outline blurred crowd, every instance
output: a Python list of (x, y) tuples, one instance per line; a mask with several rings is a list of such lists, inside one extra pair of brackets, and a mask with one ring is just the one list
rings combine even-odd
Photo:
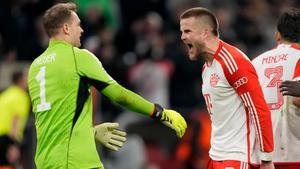
[[(98, 57), (109, 74), (121, 84), (126, 87), (135, 91), (153, 102), (161, 103), (165, 107), (171, 107), (182, 113), (186, 118), (189, 124), (189, 129), (183, 140), (177, 140), (176, 136), (168, 130), (155, 123), (135, 114), (125, 112), (117, 106), (110, 103), (106, 98), (94, 92), (95, 110), (95, 121), (117, 121), (131, 134), (124, 148), (119, 152), (114, 154), (104, 151), (103, 155), (105, 165), (112, 169), (136, 169), (140, 168), (151, 169), (162, 169), (173, 168), (190, 169), (203, 168), (209, 147), (209, 118), (205, 109), (205, 104), (201, 92), (201, 73), (203, 62), (191, 62), (187, 57), (185, 46), (180, 42), (179, 15), (187, 8), (198, 6), (204, 6), (216, 13), (220, 26), (220, 35), (223, 40), (238, 47), (252, 59), (262, 52), (275, 46), (274, 33), (276, 29), (276, 20), (281, 12), (290, 7), (300, 7), (300, 1), (294, 0), (73, 0), (78, 6), (83, 29), (82, 48), (88, 49)], [(6, 89), (7, 83), (3, 82), (5, 73), (1, 72), (11, 65), (28, 64), (48, 46), (48, 39), (43, 29), (41, 18), (44, 11), (57, 2), (67, 2), (60, 0), (10, 0), (8, 1), (0, 1), (0, 89)], [(33, 163), (28, 161), (33, 161), (34, 137), (33, 121), (29, 119), (23, 145), (24, 153), (30, 154), (23, 164), (24, 169), (33, 168)], [(136, 161), (135, 165), (127, 162), (128, 161)], [(158, 133), (151, 132), (157, 130), (161, 131)], [(123, 163), (129, 164), (126, 168)], [(15, 70), (20, 69), (16, 65)], [(167, 137), (174, 139), (165, 139)], [(123, 154), (131, 154), (127, 156)]]

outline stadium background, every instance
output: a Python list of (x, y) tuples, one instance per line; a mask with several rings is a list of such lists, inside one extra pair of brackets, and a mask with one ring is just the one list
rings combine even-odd
[[(209, 118), (206, 113), (204, 101), (201, 94), (201, 77), (202, 61), (193, 62), (189, 61), (183, 45), (180, 40), (179, 17), (183, 10), (197, 6), (207, 7), (217, 14), (220, 24), (221, 39), (238, 47), (252, 59), (259, 54), (275, 46), (276, 42), (273, 37), (276, 27), (276, 20), (280, 12), (290, 7), (300, 7), (300, 1), (294, 0), (75, 0), (79, 8), (79, 13), (84, 31), (82, 39), (83, 47), (91, 51), (99, 58), (110, 75), (122, 85), (139, 93), (150, 100), (179, 111), (187, 118), (189, 128), (183, 140), (178, 140), (172, 131), (140, 115), (129, 113), (110, 102), (96, 92), (93, 93), (95, 104), (95, 124), (104, 121), (118, 121), (129, 134), (128, 142), (122, 151), (115, 153), (110, 153), (99, 147), (104, 164), (110, 169), (133, 169), (137, 168), (148, 169), (199, 169), (204, 167), (209, 145)], [(48, 39), (42, 27), (41, 17), (44, 11), (55, 3), (67, 1), (53, 0), (5, 0), (0, 2), (0, 91), (9, 86), (11, 75), (15, 70), (27, 69), (30, 62), (42, 52), (47, 46)], [(25, 136), (22, 146), (22, 158), (21, 165), (25, 169), (34, 168), (35, 134), (33, 114), (30, 114), (25, 132)]]

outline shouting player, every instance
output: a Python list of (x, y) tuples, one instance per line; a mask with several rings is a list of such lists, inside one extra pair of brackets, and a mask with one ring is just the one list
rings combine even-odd
[(206, 103), (208, 111), (211, 116), (212, 124), (210, 158), (206, 169), (247, 169), (253, 165), (250, 164), (260, 164), (260, 168), (269, 169), (274, 168), (272, 161), (273, 139), (271, 117), (260, 86), (257, 75), (253, 66), (245, 54), (235, 47), (228, 44), (219, 38), (218, 21), (214, 14), (206, 8), (199, 7), (186, 10), (180, 17), (181, 38), (187, 47), (190, 60), (205, 59), (205, 64), (202, 70), (202, 79), (203, 81), (202, 90)]

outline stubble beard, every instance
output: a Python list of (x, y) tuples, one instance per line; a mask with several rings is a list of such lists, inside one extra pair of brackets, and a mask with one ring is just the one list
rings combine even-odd
[(205, 58), (206, 56), (206, 52), (204, 51), (205, 47), (204, 43), (195, 43), (194, 48), (195, 46), (196, 52), (196, 53), (193, 60), (198, 60), (200, 58)]

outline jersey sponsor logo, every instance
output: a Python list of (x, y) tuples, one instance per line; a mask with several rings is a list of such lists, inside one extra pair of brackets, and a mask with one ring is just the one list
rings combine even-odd
[(217, 85), (220, 78), (219, 77), (216, 73), (212, 73), (214, 74), (211, 74), (210, 79), (210, 84), (213, 88), (214, 87)]
[(246, 84), (248, 82), (248, 78), (247, 77), (243, 77), (239, 79), (235, 82), (234, 82), (233, 86), (236, 90), (237, 89), (241, 86)]

